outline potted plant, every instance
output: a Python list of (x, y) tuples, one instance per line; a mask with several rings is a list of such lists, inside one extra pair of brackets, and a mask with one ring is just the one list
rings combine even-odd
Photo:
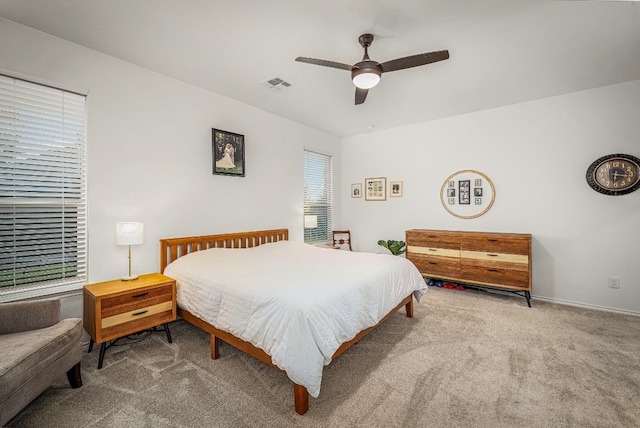
[(406, 245), (404, 241), (389, 240), (385, 241), (386, 240), (379, 240), (377, 244), (387, 249), (394, 255), (399, 255), (405, 253), (405, 245)]

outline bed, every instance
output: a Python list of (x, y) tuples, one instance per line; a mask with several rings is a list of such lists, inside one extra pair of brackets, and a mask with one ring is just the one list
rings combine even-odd
[(220, 339), (284, 372), (294, 382), (294, 409), (301, 416), (308, 410), (309, 395), (318, 397), (323, 367), (404, 306), (408, 317), (413, 317), (413, 298), (419, 300), (427, 287), (422, 277), (413, 264), (404, 258), (387, 255), (340, 251), (289, 241), (287, 228), (271, 230), (165, 239), (160, 240), (160, 265), (162, 273), (177, 280), (178, 314), (185, 320), (209, 333), (212, 360), (218, 358)]

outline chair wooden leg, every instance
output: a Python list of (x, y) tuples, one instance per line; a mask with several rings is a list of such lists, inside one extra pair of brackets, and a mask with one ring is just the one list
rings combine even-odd
[(72, 388), (78, 388), (82, 386), (81, 371), (81, 363), (79, 362), (69, 370), (67, 372), (67, 377), (70, 384)]
[(308, 411), (308, 392), (306, 388), (298, 384), (294, 384), (294, 404), (296, 413), (303, 415)]

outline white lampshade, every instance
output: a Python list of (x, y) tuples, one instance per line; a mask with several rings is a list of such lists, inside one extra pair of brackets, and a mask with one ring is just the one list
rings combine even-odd
[(116, 230), (115, 232), (117, 245), (138, 245), (144, 243), (144, 224), (139, 222), (116, 222)]
[(304, 218), (304, 228), (317, 228), (318, 225), (317, 220), (317, 215), (305, 215)]

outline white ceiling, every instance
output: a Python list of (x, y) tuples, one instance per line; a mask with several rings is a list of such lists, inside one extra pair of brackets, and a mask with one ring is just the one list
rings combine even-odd
[[(333, 134), (345, 136), (441, 118), (618, 83), (640, 79), (640, 3), (628, 1), (460, 0), (37, 0), (0, 0), (0, 16), (11, 20)], [(418, 53), (448, 49), (451, 59), (421, 67), (384, 74), (363, 105), (354, 106), (354, 87), (347, 71), (294, 62), (299, 55), (353, 64), (364, 55), (357, 36), (369, 32), (377, 36), (369, 50), (371, 58), (380, 62)], [(275, 76), (293, 84), (288, 90), (274, 91), (260, 83)]]

